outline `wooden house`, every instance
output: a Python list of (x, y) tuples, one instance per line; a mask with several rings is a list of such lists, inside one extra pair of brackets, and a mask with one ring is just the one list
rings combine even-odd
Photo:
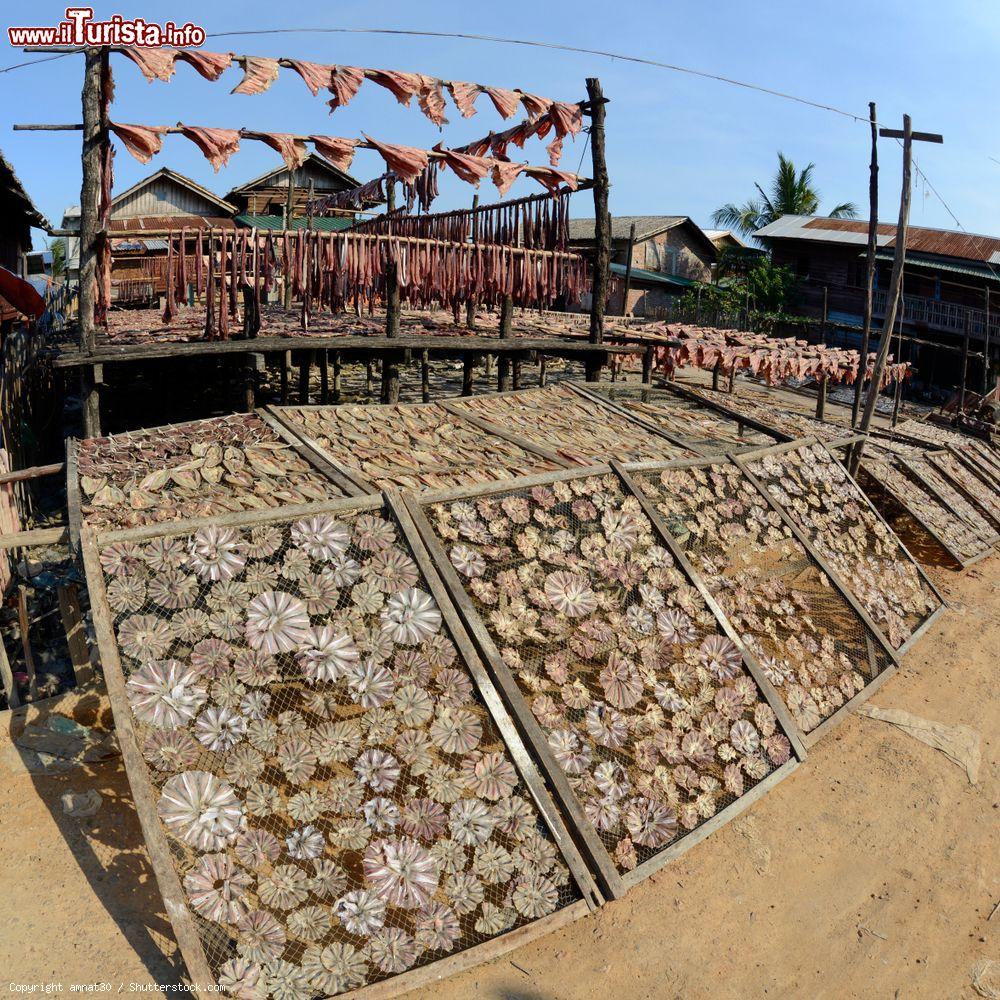
[[(985, 350), (996, 360), (1000, 335), (1000, 238), (911, 225), (908, 231), (899, 328), (909, 346), (903, 349), (902, 358), (916, 361), (925, 381), (953, 384), (966, 330), (973, 353)], [(800, 280), (798, 311), (807, 316), (823, 318), (825, 302), (827, 327), (840, 329), (838, 341), (853, 347), (859, 343), (864, 310), (868, 221), (785, 215), (754, 234), (770, 251), (774, 262), (792, 268)], [(886, 314), (897, 224), (878, 222), (873, 311), (876, 334)], [(970, 361), (970, 384), (979, 383)], [(937, 366), (937, 380), (930, 370)]]
[[(226, 196), (227, 201), (236, 206), (236, 221), (238, 225), (251, 228), (274, 229), (283, 227), (289, 192), (289, 172), (287, 166), (281, 165), (231, 190)], [(312, 152), (292, 176), (292, 212), (293, 228), (296, 221), (307, 218), (307, 204), (311, 190), (316, 199), (357, 187), (361, 182), (335, 166), (323, 157)], [(348, 221), (335, 228), (341, 228), (353, 221), (353, 213), (348, 213), (343, 217)]]
[[(32, 248), (31, 227), (48, 228), (48, 223), (36, 208), (7, 159), (0, 152), (0, 264), (20, 277), (28, 278), (27, 257)], [(0, 298), (0, 323), (8, 324), (20, 315), (5, 299)]]
[[(696, 282), (712, 281), (712, 268), (718, 257), (718, 251), (713, 243), (693, 220), (685, 216), (613, 216), (611, 268), (613, 283), (608, 309), (613, 313), (622, 313), (622, 298), (632, 225), (635, 224), (635, 238), (632, 250), (632, 268), (627, 309), (631, 315), (650, 316)], [(569, 220), (569, 246), (580, 252), (592, 252), (595, 240), (594, 218)], [(582, 302), (582, 308), (589, 309), (589, 302)]]
[[(168, 168), (162, 168), (115, 196), (112, 201), (110, 230), (112, 253), (112, 302), (122, 305), (145, 304), (156, 300), (165, 290), (167, 243), (162, 234), (166, 230), (190, 229), (192, 236), (184, 242), (193, 253), (197, 230), (235, 228), (235, 207), (188, 177)], [(78, 240), (71, 237), (66, 240), (67, 275), (70, 280), (78, 276), (79, 260)], [(79, 209), (73, 206), (63, 215), (64, 228), (79, 228)]]

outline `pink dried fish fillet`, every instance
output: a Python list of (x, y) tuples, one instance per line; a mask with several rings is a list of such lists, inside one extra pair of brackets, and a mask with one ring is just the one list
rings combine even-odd
[(176, 58), (190, 63), (201, 76), (210, 81), (216, 81), (231, 64), (233, 53), (212, 53), (199, 50), (186, 50), (182, 49), (176, 51)]
[(441, 80), (425, 75), (420, 75), (421, 87), (418, 93), (418, 101), (421, 111), (433, 122), (440, 127), (447, 123), (447, 119), (444, 114), (446, 106), (443, 94), (443, 84)]
[(553, 102), (548, 113), (549, 118), (556, 130), (557, 135), (561, 138), (568, 134), (575, 136), (582, 129), (582, 112), (578, 104), (571, 104), (564, 102)]
[(161, 152), (163, 140), (162, 136), (167, 133), (167, 128), (163, 126), (144, 126), (116, 123), (109, 123), (110, 128), (122, 141), (129, 152), (142, 163), (149, 163), (153, 155)]
[(517, 111), (522, 96), (517, 92), (495, 87), (484, 87), (483, 89), (494, 105), (499, 114), (506, 119), (512, 117)]
[(313, 95), (317, 96), (320, 89), (329, 89), (333, 67), (328, 64), (320, 64), (308, 61), (289, 59), (287, 61), (290, 67), (299, 74)]
[(331, 113), (338, 108), (346, 106), (358, 91), (365, 78), (364, 70), (358, 67), (337, 65), (332, 67), (331, 76), (329, 87), (334, 96), (328, 103), (330, 107)]
[(212, 164), (216, 172), (222, 166), (227, 164), (231, 156), (239, 150), (240, 132), (231, 129), (209, 128), (180, 125), (183, 134), (197, 145)]
[(422, 89), (422, 77), (418, 74), (389, 70), (368, 70), (366, 75), (376, 83), (391, 91), (399, 102), (405, 106), (408, 106), (410, 99)]
[(178, 51), (173, 49), (134, 48), (128, 47), (120, 50), (122, 54), (133, 60), (149, 83), (156, 79), (167, 83), (175, 71), (175, 61)]
[(490, 159), (473, 156), (460, 152), (443, 148), (442, 144), (438, 143), (433, 150), (444, 154), (444, 164), (449, 168), (462, 180), (477, 186), (480, 180), (490, 173), (493, 163)]
[(483, 89), (477, 84), (459, 81), (451, 81), (447, 85), (450, 95), (463, 118), (470, 118), (476, 114), (475, 101)]
[(237, 94), (255, 95), (265, 92), (279, 76), (279, 60), (265, 57), (248, 56), (239, 60), (244, 71), (244, 77), (230, 93)]
[(531, 119), (547, 114), (551, 106), (554, 102), (550, 99), (531, 94), (518, 89), (516, 91), (519, 95), (526, 112)]
[(492, 143), (495, 137), (494, 132), (480, 139), (456, 148), (456, 151), (464, 153), (473, 156), (483, 156), (491, 150)]
[(339, 137), (314, 135), (308, 137), (319, 153), (341, 170), (348, 171), (352, 163), (359, 140)]
[(502, 160), (493, 160), (491, 179), (497, 188), (501, 198), (505, 195), (517, 177), (526, 169), (526, 165)]
[(561, 184), (565, 184), (572, 191), (577, 190), (579, 179), (577, 175), (569, 172), (560, 170), (550, 167), (527, 167), (524, 172), (529, 176), (541, 183), (549, 192), (555, 194)]
[(557, 135), (546, 147), (549, 155), (549, 162), (552, 167), (557, 167), (561, 158), (563, 143), (563, 137)]
[(370, 142), (383, 158), (389, 168), (395, 172), (404, 182), (412, 184), (427, 166), (429, 161), (428, 152), (412, 147), (380, 143), (365, 134), (365, 139)]
[(240, 134), (244, 137), (253, 139), (263, 142), (281, 155), (287, 167), (291, 170), (296, 169), (302, 165), (307, 155), (307, 151), (304, 141), (293, 134), (281, 133), (273, 133), (254, 131), (243, 129)]

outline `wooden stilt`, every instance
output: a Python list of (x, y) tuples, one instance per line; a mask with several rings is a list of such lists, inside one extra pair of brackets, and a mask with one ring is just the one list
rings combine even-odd
[(333, 403), (338, 405), (341, 401), (341, 391), (342, 369), (341, 355), (339, 351), (333, 352)]
[[(505, 295), (501, 304), (499, 327), (499, 339), (509, 339), (512, 335), (513, 301), (511, 295)], [(512, 387), (510, 358), (502, 354), (498, 359), (498, 390), (502, 392), (510, 391)]]
[[(586, 82), (590, 107), (590, 141), (593, 169), (593, 192), (595, 211), (595, 243), (593, 263), (592, 295), (589, 342), (596, 344), (603, 343), (604, 326), (611, 252), (611, 223), (608, 207), (609, 179), (605, 155), (605, 103), (600, 82), (598, 78), (588, 78)], [(600, 381), (601, 359), (588, 359), (586, 366), (586, 380), (592, 382)]]
[(420, 362), (421, 372), (421, 397), (423, 402), (426, 403), (430, 401), (429, 364), (429, 354), (426, 349), (421, 351), (421, 358)]
[(33, 700), (38, 698), (36, 670), (30, 639), (30, 623), (27, 604), (27, 592), (25, 586), (18, 585), (18, 616), (22, 647), (25, 660), (25, 667), (29, 680), (29, 691)]
[(820, 376), (817, 388), (817, 398), (815, 416), (817, 420), (823, 420), (825, 416), (825, 408), (827, 396), (828, 382), (828, 376), (824, 374)]
[(652, 375), (655, 351), (654, 347), (651, 345), (646, 347), (643, 355), (642, 374), (642, 380), (643, 384), (651, 384), (652, 380)]
[(77, 686), (89, 681), (93, 676), (93, 671), (88, 644), (82, 619), (77, 589), (75, 585), (57, 586), (57, 596), (61, 616)]
[(312, 351), (307, 350), (299, 351), (299, 357), (298, 398), (300, 405), (309, 405), (309, 394), (312, 358)]
[(320, 374), (320, 403), (324, 405), (329, 402), (329, 374), (328, 351), (324, 349), (318, 351), (318, 358)]
[(462, 396), (467, 397), (473, 395), (475, 355), (471, 352), (467, 352), (463, 357), (463, 375)]
[(280, 366), (280, 400), (282, 405), (287, 405), (289, 402), (289, 370), (291, 363), (290, 352), (282, 352)]
[(547, 364), (547, 359), (545, 355), (541, 355), (539, 359), (539, 382), (538, 380), (539, 387), (545, 387), (547, 380), (547, 372), (546, 368)]
[(373, 392), (374, 374), (374, 362), (370, 357), (366, 363), (366, 393), (368, 398), (370, 398)]

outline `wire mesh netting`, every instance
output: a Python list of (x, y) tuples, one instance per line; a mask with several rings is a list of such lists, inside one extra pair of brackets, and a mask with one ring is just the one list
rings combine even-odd
[(1000, 452), (982, 440), (969, 439), (964, 442), (960, 449), (979, 469), (987, 473), (993, 482), (1000, 483)]
[(875, 512), (839, 462), (821, 445), (806, 445), (756, 459), (749, 458), (749, 468), (851, 592), (894, 649), (899, 649), (942, 603), (888, 524)]
[(968, 494), (987, 517), (994, 530), (1000, 527), (1000, 494), (971, 472), (953, 455), (947, 452), (942, 452), (932, 455), (930, 460), (933, 465), (961, 487)]
[(731, 394), (700, 387), (688, 386), (687, 389), (705, 400), (768, 426), (790, 437), (814, 437), (822, 441), (840, 440), (850, 434), (849, 428), (819, 420), (776, 405), (773, 399), (760, 394), (760, 398), (736, 393)]
[(667, 390), (644, 387), (594, 384), (588, 388), (625, 407), (639, 416), (654, 423), (677, 440), (704, 454), (716, 454), (725, 451), (772, 445), (776, 439), (705, 407), (700, 407)]
[[(926, 458), (908, 461), (909, 468), (938, 494), (950, 510), (968, 524), (980, 538), (991, 544), (997, 539), (997, 532), (975, 506), (968, 500), (943, 477), (938, 469)], [(901, 459), (898, 464), (903, 464)]]
[(535, 444), (553, 449), (572, 463), (589, 465), (606, 461), (610, 454), (630, 461), (667, 460), (684, 456), (684, 451), (665, 438), (617, 413), (583, 397), (567, 386), (552, 386), (544, 389), (522, 390), (512, 394), (466, 398), (454, 401), (456, 409), (471, 414), (518, 435)]
[(542, 917), (582, 898), (483, 701), (395, 521), (381, 506), (361, 503), (303, 517), (233, 527), (193, 526), (144, 541), (100, 541), (97, 546), (127, 697), (163, 827), (213, 974), (238, 995), (297, 999), (345, 991), (436, 961)]
[(793, 719), (804, 734), (809, 734), (886, 669), (892, 662), (877, 639), (818, 564), (736, 464), (719, 460), (708, 464), (634, 473), (635, 481), (655, 505), (670, 530), (788, 708)]
[(674, 562), (636, 498), (626, 494), (616, 476), (586, 474), (544, 485), (474, 498), (436, 501), (426, 508), (430, 522), (486, 630), (548, 742), (551, 752), (619, 873), (631, 871), (712, 817), (789, 759), (791, 745), (752, 677), (745, 670), (739, 649), (725, 635), (697, 589)]
[(968, 437), (955, 431), (922, 421), (910, 419), (899, 423), (894, 429), (894, 433), (941, 447), (947, 445), (964, 446), (969, 439)]
[(378, 488), (438, 489), (489, 482), (553, 470), (560, 466), (545, 457), (463, 421), (438, 404), (405, 404), (386, 406), (355, 406), (285, 407), (275, 408), (281, 419), (343, 467), (355, 469)]
[(860, 472), (871, 479), (877, 488), (873, 490), (865, 483), (865, 490), (878, 500), (878, 488), (882, 489), (956, 558), (961, 564), (970, 561), (989, 549), (988, 545), (972, 527), (954, 513), (923, 483), (897, 462), (892, 453), (869, 447), (865, 452)]
[(345, 494), (311, 465), (255, 414), (234, 415), (79, 441), (77, 458), (82, 518), (87, 524), (104, 530), (338, 498)]

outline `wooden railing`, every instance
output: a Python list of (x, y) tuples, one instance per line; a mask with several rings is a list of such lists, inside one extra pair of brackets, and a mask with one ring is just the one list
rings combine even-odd
[[(922, 323), (933, 329), (946, 331), (958, 335), (964, 335), (968, 316), (970, 337), (982, 339), (986, 326), (986, 310), (920, 296), (904, 295), (902, 302), (902, 317), (904, 322)], [(873, 301), (873, 314), (877, 317), (883, 317), (886, 313), (888, 293), (884, 290), (875, 290)], [(990, 340), (1000, 337), (1000, 302), (995, 313), (992, 309), (989, 318)]]

